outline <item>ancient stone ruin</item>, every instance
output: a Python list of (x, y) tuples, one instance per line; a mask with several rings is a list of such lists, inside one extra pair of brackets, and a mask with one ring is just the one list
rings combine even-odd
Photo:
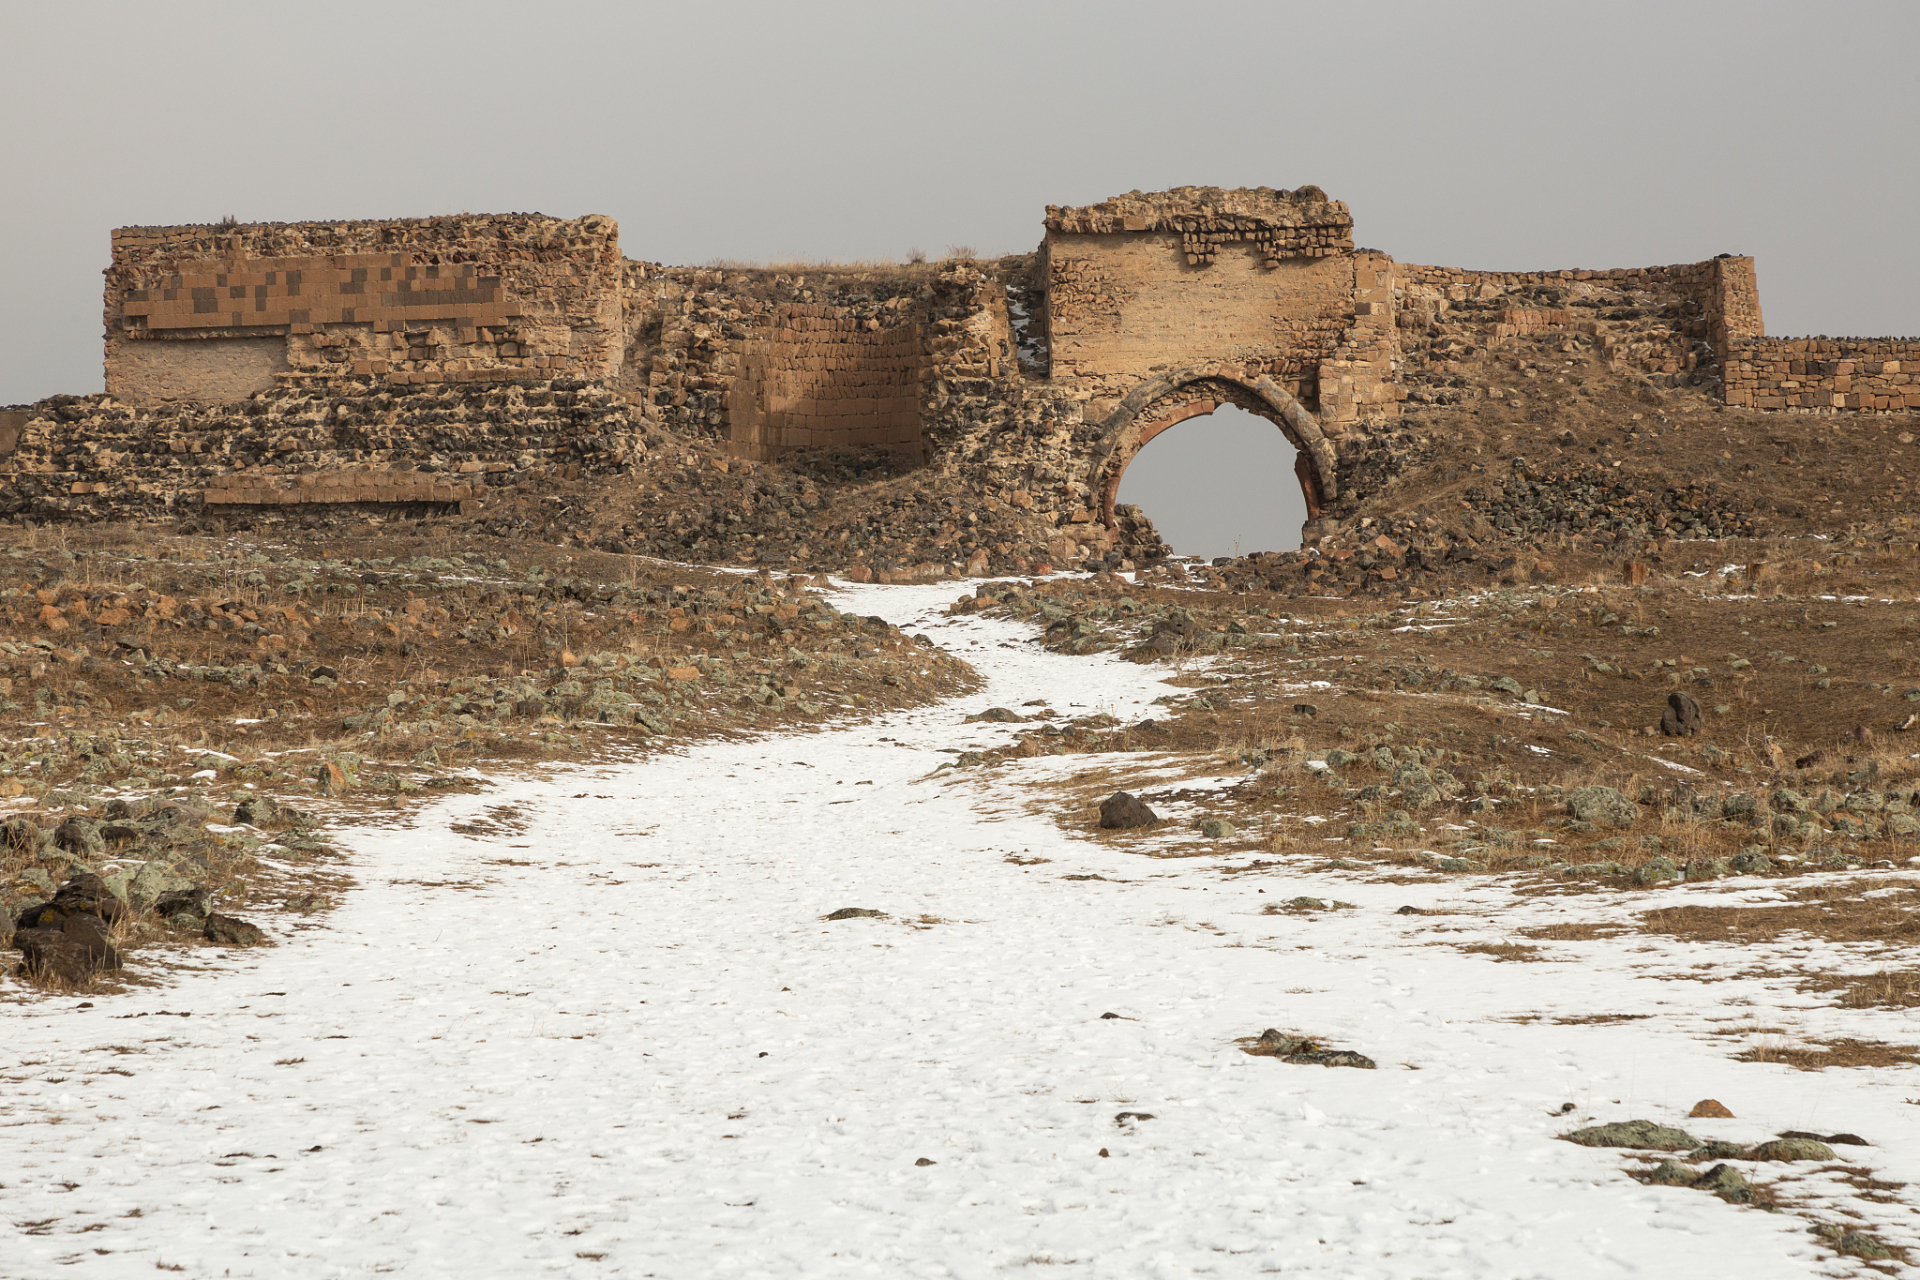
[(1318, 190), (1183, 188), (1045, 210), (1043, 241), (1031, 254), (874, 268), (673, 268), (623, 258), (612, 218), (522, 215), (117, 229), (104, 297), (106, 394), (53, 399), (0, 415), (0, 508), (30, 518), (79, 519), (308, 507), (456, 511), (499, 486), (628, 473), (665, 439), (691, 440), (752, 463), (835, 449), (880, 453), (1022, 512), (1061, 562), (1108, 554), (1129, 535), (1115, 499), (1128, 462), (1161, 431), (1230, 403), (1271, 421), (1298, 450), (1297, 481), (1307, 498), (1309, 543), (1352, 519), (1369, 497), (1363, 458), (1409, 405), (1445, 404), (1464, 395), (1448, 361), (1520, 337), (1581, 343), (1633, 378), (1702, 387), (1748, 410), (1864, 414), (1920, 409), (1920, 341), (1771, 339), (1764, 335), (1752, 258), (1725, 256), (1678, 266), (1496, 273), (1407, 264), (1355, 244), (1349, 208)]

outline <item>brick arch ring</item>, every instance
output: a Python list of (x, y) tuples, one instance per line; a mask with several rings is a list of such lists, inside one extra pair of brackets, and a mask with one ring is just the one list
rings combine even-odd
[(1148, 411), (1162, 398), (1194, 382), (1219, 381), (1243, 389), (1263, 405), (1267, 415), (1298, 450), (1296, 472), (1307, 501), (1309, 519), (1318, 518), (1325, 503), (1338, 496), (1337, 453), (1312, 414), (1268, 375), (1248, 376), (1241, 368), (1223, 363), (1191, 366), (1161, 374), (1137, 386), (1100, 425), (1088, 478), (1089, 492), (1098, 495), (1100, 517), (1109, 529), (1116, 526), (1114, 513), (1121, 477), (1136, 454), (1154, 437), (1179, 422), (1214, 411), (1221, 401), (1200, 401), (1158, 416)]

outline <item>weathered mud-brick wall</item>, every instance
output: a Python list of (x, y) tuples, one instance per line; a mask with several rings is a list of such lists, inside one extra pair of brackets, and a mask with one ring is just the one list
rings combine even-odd
[(1329, 201), (1314, 187), (1291, 193), (1264, 189), (1183, 188), (1161, 193), (1135, 193), (1087, 207), (1049, 207), (1045, 223), (1046, 320), (1053, 381), (1077, 383), (1092, 393), (1094, 414), (1167, 366), (1228, 362), (1270, 377), (1306, 403), (1316, 400), (1319, 369), (1353, 321), (1354, 273), (1351, 218), (1344, 204)]
[(920, 408), (921, 380), (928, 361), (925, 332), (910, 305), (893, 308), (895, 323), (885, 327), (879, 317), (859, 318), (846, 308), (797, 303), (777, 309), (767, 327), (743, 340), (738, 374), (729, 393), (730, 450), (737, 456), (764, 460), (797, 449), (869, 446), (919, 458), (924, 456)]
[(623, 348), (621, 295), (625, 271), (614, 220), (594, 215), (569, 222), (540, 215), (464, 216), (429, 219), (116, 229), (105, 289), (106, 386), (109, 394), (134, 405), (183, 400), (224, 403), (278, 385), (373, 379), (400, 384), (578, 377), (607, 380), (618, 373)]
[(1768, 410), (1900, 412), (1920, 409), (1920, 339), (1779, 339), (1755, 338), (1731, 342), (1725, 364), (1725, 396), (1729, 404)]

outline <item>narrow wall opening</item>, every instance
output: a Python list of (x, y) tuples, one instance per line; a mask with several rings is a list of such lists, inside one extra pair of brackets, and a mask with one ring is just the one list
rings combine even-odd
[(1121, 478), (1117, 501), (1139, 506), (1175, 554), (1209, 558), (1263, 551), (1291, 551), (1302, 546), (1302, 528), (1308, 517), (1305, 497), (1296, 473), (1297, 449), (1272, 422), (1231, 405), (1223, 405), (1209, 414), (1188, 419), (1153, 437), (1131, 460)]

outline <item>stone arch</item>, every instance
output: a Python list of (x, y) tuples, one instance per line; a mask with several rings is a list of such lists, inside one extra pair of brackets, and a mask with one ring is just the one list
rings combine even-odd
[[(1212, 412), (1223, 404), (1233, 404), (1274, 422), (1298, 451), (1295, 472), (1304, 492), (1310, 521), (1319, 518), (1326, 504), (1338, 496), (1337, 459), (1334, 448), (1312, 414), (1288, 391), (1266, 375), (1249, 375), (1236, 365), (1204, 363), (1161, 374), (1137, 386), (1100, 425), (1087, 480), (1099, 516), (1110, 530), (1116, 527), (1114, 510), (1122, 476), (1136, 454), (1155, 436), (1182, 421)], [(1197, 384), (1218, 384), (1182, 397)], [(1160, 410), (1161, 402), (1171, 399), (1176, 402)]]

